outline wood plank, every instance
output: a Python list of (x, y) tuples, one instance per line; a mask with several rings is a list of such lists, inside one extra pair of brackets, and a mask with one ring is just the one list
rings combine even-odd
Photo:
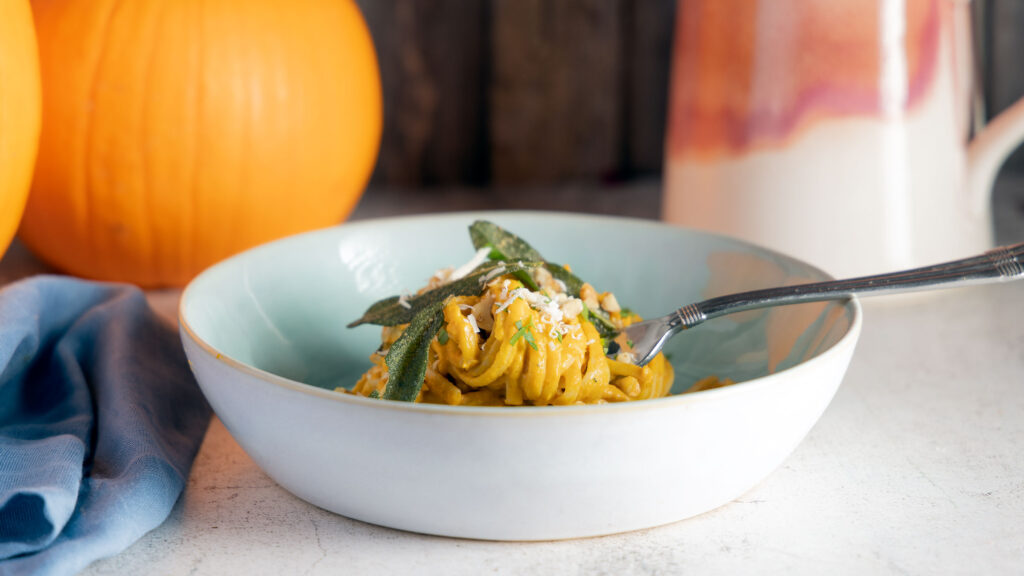
[[(1021, 33), (1024, 29), (1024, 3), (1019, 0), (992, 0), (984, 6), (989, 37), (985, 43), (987, 56), (986, 77), (985, 82), (988, 117), (992, 118), (1024, 95), (1024, 37)], [(1017, 170), (1024, 170), (1024, 149), (1020, 148), (1007, 160), (1006, 167)]]
[(673, 31), (675, 19), (676, 0), (631, 0), (628, 5), (626, 98), (628, 102), (626, 109), (627, 164), (631, 173), (651, 174), (660, 172), (663, 163)]
[(485, 128), (485, 72), (487, 48), (485, 0), (359, 0), (377, 49), (384, 94), (384, 130), (379, 158), (373, 181), (380, 184), (411, 185), (482, 181), (486, 175)]
[(603, 178), (621, 170), (623, 155), (623, 63), (625, 0), (492, 0), (490, 23), (492, 38), (492, 69), (490, 87), (490, 163), (494, 183), (504, 184)]
[(622, 182), (585, 184), (549, 184), (522, 186), (492, 186), (480, 187), (450, 186), (426, 188), (416, 187), (372, 187), (363, 197), (351, 216), (350, 221), (396, 216), (462, 211), (505, 210), (534, 210), (609, 215), (657, 220), (660, 214), (661, 198), (661, 180), (657, 178), (637, 178)]

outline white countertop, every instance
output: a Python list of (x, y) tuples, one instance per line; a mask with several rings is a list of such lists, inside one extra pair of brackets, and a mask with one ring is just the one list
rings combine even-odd
[[(784, 465), (742, 498), (704, 515), (659, 528), (600, 538), (540, 543), (496, 543), (425, 536), (372, 526), (321, 510), (294, 497), (271, 481), (237, 445), (218, 419), (213, 421), (196, 461), (186, 490), (167, 522), (120, 555), (96, 563), (84, 574), (250, 575), (315, 574), (673, 574), (696, 571), (703, 574), (769, 573), (792, 574), (1024, 574), (1024, 321), (1024, 281), (945, 292), (917, 300), (893, 302), (866, 301), (863, 334), (845, 380), (823, 417)], [(352, 482), (371, 481), (353, 471)]]
[[(1024, 281), (937, 293), (920, 298), (866, 301), (863, 333), (846, 378), (824, 416), (785, 463), (751, 491), (728, 505), (697, 517), (650, 530), (590, 539), (538, 543), (497, 543), (425, 536), (377, 527), (329, 513), (297, 499), (270, 480), (241, 449), (217, 418), (212, 421), (183, 495), (168, 520), (123, 553), (93, 564), (83, 574), (245, 575), (310, 574), (674, 574), (690, 572), (705, 574), (767, 573), (790, 574), (1024, 574)], [(0, 284), (33, 269), (17, 246), (2, 275)], [(151, 293), (153, 305), (169, 314), (174, 309), (177, 292)], [(352, 471), (351, 482), (373, 482)]]

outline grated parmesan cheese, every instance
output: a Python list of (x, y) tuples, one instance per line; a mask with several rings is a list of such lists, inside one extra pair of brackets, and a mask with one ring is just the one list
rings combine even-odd
[(473, 329), (475, 333), (480, 333), (480, 328), (477, 319), (475, 315), (475, 307), (467, 304), (459, 304), (460, 311), (469, 313), (464, 315), (467, 321)]
[[(534, 292), (524, 287), (517, 288), (510, 291), (510, 281), (506, 279), (502, 286), (502, 291), (497, 300), (497, 312), (505, 311), (516, 299), (522, 299), (532, 308), (540, 313), (540, 327), (547, 332), (550, 337), (555, 338), (562, 337), (572, 332), (572, 327), (564, 321), (576, 317), (583, 312), (583, 305), (582, 301), (565, 293)], [(579, 339), (579, 335), (574, 332), (573, 337)]]
[[(496, 268), (481, 278), (481, 285), (485, 285), (495, 278), (502, 275), (506, 273), (506, 267), (503, 265), (501, 265)], [(509, 281), (506, 280), (505, 282), (506, 288)]]
[(470, 260), (451, 273), (449, 277), (449, 281), (457, 280), (465, 276), (474, 270), (481, 264), (486, 261), (490, 252), (490, 248), (485, 247), (478, 250)]

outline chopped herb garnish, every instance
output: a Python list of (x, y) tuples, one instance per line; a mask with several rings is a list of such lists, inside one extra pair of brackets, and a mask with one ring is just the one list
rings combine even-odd
[(441, 328), (440, 332), (438, 334), (437, 339), (441, 345), (446, 345), (449, 340), (449, 336), (445, 328)]
[(510, 344), (514, 345), (524, 335), (526, 328), (522, 323), (522, 321), (516, 321), (515, 324), (518, 330), (512, 337), (510, 340)]
[(520, 338), (524, 338), (528, 345), (535, 350), (539, 350), (533, 334), (530, 329), (532, 328), (532, 320), (528, 320), (525, 326), (521, 320), (517, 320), (515, 324), (518, 330), (512, 337), (510, 340), (510, 344), (515, 345)]

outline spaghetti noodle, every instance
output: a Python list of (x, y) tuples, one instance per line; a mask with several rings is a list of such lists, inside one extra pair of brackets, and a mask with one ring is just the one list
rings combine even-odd
[[(510, 274), (496, 275), (485, 283), (479, 295), (451, 295), (441, 303), (442, 327), (430, 340), (425, 372), (416, 401), (454, 405), (483, 405), (494, 406), (586, 404), (629, 401), (667, 396), (675, 373), (661, 353), (644, 367), (634, 365), (629, 343), (621, 333), (610, 340), (599, 331), (598, 320), (619, 330), (640, 318), (622, 309), (611, 292), (599, 294), (590, 284), (583, 283), (576, 297), (567, 291), (565, 285), (539, 266), (528, 274), (536, 290), (524, 284), (522, 275)], [(390, 375), (385, 357), (410, 324), (383, 327), (381, 348), (370, 357), (373, 365), (350, 391), (363, 396), (384, 396)], [(419, 294), (440, 287), (452, 280), (455, 271), (447, 270), (438, 273)]]

